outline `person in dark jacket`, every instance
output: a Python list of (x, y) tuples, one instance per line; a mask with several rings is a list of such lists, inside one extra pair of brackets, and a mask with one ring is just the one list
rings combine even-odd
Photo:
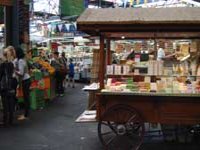
[(1, 63), (0, 68), (0, 83), (1, 91), (0, 89), (2, 99), (3, 111), (3, 125), (5, 126), (12, 125), (13, 123), (14, 114), (15, 102), (16, 86), (17, 86), (14, 79), (14, 66), (13, 62), (14, 58), (12, 51), (10, 49), (6, 48), (3, 53), (5, 59), (3, 63)]
[(51, 62), (51, 67), (52, 65), (55, 69), (55, 73), (56, 85), (56, 92), (57, 96), (63, 96), (64, 94), (63, 82), (63, 78), (62, 71), (61, 71), (63, 66), (60, 62), (59, 57), (59, 52), (54, 52), (54, 58)]
[(62, 69), (61, 70), (62, 74), (63, 86), (63, 90), (65, 88), (66, 82), (66, 76), (68, 72), (68, 66), (67, 59), (65, 55), (65, 52), (62, 52), (61, 57), (60, 56), (59, 60), (62, 65)]

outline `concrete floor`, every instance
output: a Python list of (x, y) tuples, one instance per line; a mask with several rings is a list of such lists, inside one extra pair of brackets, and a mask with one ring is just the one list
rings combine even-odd
[[(75, 89), (67, 88), (65, 97), (61, 98), (57, 98), (49, 103), (48, 107), (42, 110), (32, 112), (31, 119), (26, 121), (20, 122), (16, 122), (16, 125), (10, 128), (0, 128), (0, 150), (101, 150), (103, 149), (99, 141), (97, 134), (97, 123), (75, 123), (76, 118), (86, 109), (87, 105), (87, 92), (82, 91), (81, 89), (84, 85), (78, 84)], [(200, 146), (193, 144), (164, 143), (163, 141), (159, 142), (154, 141), (150, 142), (146, 142), (142, 145), (141, 150), (199, 150)]]

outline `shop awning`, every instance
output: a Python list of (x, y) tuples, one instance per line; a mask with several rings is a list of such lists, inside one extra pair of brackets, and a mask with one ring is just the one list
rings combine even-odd
[(107, 9), (88, 9), (78, 18), (77, 22), (78, 30), (80, 30), (90, 34), (91, 35), (96, 35), (101, 32), (105, 32), (109, 31), (114, 32), (127, 32), (134, 31), (138, 32), (143, 31), (154, 31), (158, 32), (167, 31), (200, 31), (200, 8), (129, 8), (125, 9), (121, 8), (109, 8)]

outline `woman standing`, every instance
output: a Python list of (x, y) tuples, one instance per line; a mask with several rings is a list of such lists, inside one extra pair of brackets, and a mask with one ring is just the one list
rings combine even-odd
[(13, 61), (15, 56), (14, 55), (13, 51), (8, 48), (6, 48), (3, 53), (5, 60), (0, 66), (0, 75), (1, 93), (3, 108), (3, 122), (4, 126), (11, 125), (12, 125), (14, 116), (15, 100), (16, 86), (17, 86), (15, 81), (16, 81), (14, 77), (14, 66)]
[(31, 82), (29, 73), (28, 64), (25, 58), (25, 56), (24, 52), (21, 48), (17, 48), (16, 51), (16, 55), (17, 59), (16, 64), (16, 73), (18, 77), (19, 85), (23, 87), (22, 88), (24, 99), (24, 115), (21, 116), (17, 119), (19, 120), (23, 120), (29, 117), (30, 113), (30, 102), (29, 98), (30, 92), (30, 88)]

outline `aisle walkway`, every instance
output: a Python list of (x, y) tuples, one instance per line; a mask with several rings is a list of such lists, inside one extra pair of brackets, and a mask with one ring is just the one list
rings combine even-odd
[[(0, 128), (0, 150), (102, 150), (101, 144), (99, 142), (97, 134), (97, 124), (78, 124), (74, 122), (74, 121), (80, 113), (84, 111), (87, 105), (87, 93), (82, 91), (81, 89), (84, 85), (79, 84), (75, 89), (67, 88), (65, 97), (56, 99), (50, 103), (46, 109), (38, 111), (32, 113), (31, 119), (27, 121), (18, 123), (14, 127), (5, 129)], [(198, 150), (197, 146), (185, 145), (186, 144), (179, 145), (171, 143), (172, 144), (153, 143), (155, 144), (146, 144), (140, 149), (145, 150)]]

